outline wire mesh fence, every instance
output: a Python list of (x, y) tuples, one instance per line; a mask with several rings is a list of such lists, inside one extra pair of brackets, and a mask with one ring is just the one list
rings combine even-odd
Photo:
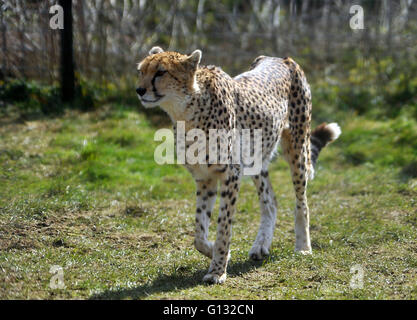
[[(234, 0), (215, 1), (197, 0), (154, 1), (144, 0), (73, 0), (74, 52), (77, 73), (89, 79), (118, 84), (121, 78), (133, 76), (135, 72), (135, 64), (154, 45), (160, 45), (165, 49), (189, 52), (198, 47), (203, 50), (203, 63), (219, 65), (233, 74), (243, 71), (257, 55), (291, 56), (306, 64), (302, 67), (308, 69), (320, 68), (325, 64), (337, 63), (358, 52), (365, 58), (372, 56), (391, 56), (395, 59), (412, 58), (416, 53), (417, 34), (416, 29), (417, 4), (414, 0), (380, 1), (303, 0), (252, 0), (248, 1)], [(57, 3), (52, 0), (40, 1), (2, 0), (0, 15), (1, 24), (0, 49), (1, 76), (40, 80), (49, 83), (59, 80), (60, 32), (50, 28), (50, 7)], [(350, 23), (352, 16), (350, 9), (354, 3), (364, 8), (364, 30), (352, 30)]]

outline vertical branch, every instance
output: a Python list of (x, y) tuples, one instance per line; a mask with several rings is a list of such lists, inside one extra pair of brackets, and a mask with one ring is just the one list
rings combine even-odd
[(20, 0), (16, 2), (16, 7), (18, 15), (18, 31), (20, 43), (20, 49), (19, 66), (17, 66), (18, 73), (23, 77), (25, 77), (26, 63), (26, 58), (25, 60), (26, 54), (26, 49), (24, 40), (25, 24), (25, 11), (22, 7), (22, 4)]
[[(49, 55), (50, 51), (50, 47), (48, 43), (49, 23), (49, 10), (48, 2), (44, 2), (39, 8), (39, 21), (41, 30), (40, 41), (41, 46), (40, 51), (41, 60), (45, 61), (47, 73), (48, 78), (50, 85), (53, 81), (53, 62)], [(43, 72), (42, 68), (42, 64), (39, 64), (39, 76), (42, 77)]]
[(78, 21), (78, 26), (81, 43), (80, 52), (80, 62), (82, 62), (82, 71), (88, 74), (89, 63), (89, 59), (90, 53), (88, 39), (88, 32), (87, 27), (85, 22), (84, 5), (84, 1), (77, 1), (76, 5), (76, 9)]
[(98, 6), (96, 9), (97, 21), (96, 19), (98, 35), (99, 65), (98, 63), (99, 75), (100, 81), (105, 82), (106, 71), (105, 65), (106, 67), (107, 55), (107, 41), (106, 22), (105, 9), (104, 11), (105, 0), (100, 0)]
[(196, 30), (194, 34), (194, 40), (193, 38), (194, 47), (196, 47), (199, 37), (203, 30), (203, 25), (202, 21), (204, 12), (204, 8), (205, 0), (199, 0), (198, 3), (196, 19)]
[(6, 77), (8, 72), (8, 60), (7, 43), (7, 39), (6, 35), (7, 27), (4, 17), (4, 15), (3, 11), (5, 11), (7, 7), (6, 8), (6, 4), (0, 7), (0, 8), (1, 30), (2, 28), (2, 50), (3, 54), (2, 63), (2, 71), (0, 77)]
[(328, 57), (329, 59), (330, 46), (330, 42), (329, 38), (330, 36), (330, 32), (328, 32), (329, 28), (329, 19), (330, 11), (329, 4), (329, 0), (325, 0), (323, 8), (323, 27), (324, 33), (323, 37), (324, 43), (324, 55), (327, 61)]
[(391, 54), (392, 50), (392, 35), (393, 23), (392, 25), (393, 19), (393, 10), (391, 1), (388, 1), (387, 6), (387, 24), (388, 30), (387, 35), (387, 39), (388, 53)]
[(178, 1), (180, 0), (175, 0), (174, 2), (173, 9), (173, 13), (172, 28), (171, 37), (168, 50), (172, 50), (173, 49), (177, 46), (178, 24), (177, 19), (178, 19), (177, 15), (177, 11)]

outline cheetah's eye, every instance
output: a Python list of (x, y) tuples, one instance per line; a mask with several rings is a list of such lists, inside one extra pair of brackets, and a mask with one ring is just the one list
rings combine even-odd
[(159, 70), (155, 73), (155, 77), (159, 77), (163, 75), (168, 71), (165, 70)]

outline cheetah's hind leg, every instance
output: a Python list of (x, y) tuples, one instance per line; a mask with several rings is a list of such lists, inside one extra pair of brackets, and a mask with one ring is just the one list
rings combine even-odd
[(270, 246), (272, 242), (275, 225), (277, 209), (277, 202), (270, 181), (267, 167), (263, 170), (262, 170), (260, 175), (256, 175), (252, 177), (254, 183), (256, 187), (259, 198), (261, 213), (261, 220), (259, 230), (256, 238), (249, 253), (249, 257), (253, 260), (262, 260), (264, 257), (269, 255)]

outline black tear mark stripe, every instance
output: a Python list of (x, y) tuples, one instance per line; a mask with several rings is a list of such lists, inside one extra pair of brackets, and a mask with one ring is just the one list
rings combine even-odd
[(171, 73), (172, 72), (167, 71), (165, 72), (169, 72), (167, 73), (177, 81), (178, 81), (180, 80)]
[(159, 98), (163, 97), (162, 95), (158, 94), (157, 90), (155, 86), (155, 82), (156, 78), (162, 76), (166, 72), (168, 71), (157, 71), (151, 81), (152, 86), (152, 90), (155, 96)]

